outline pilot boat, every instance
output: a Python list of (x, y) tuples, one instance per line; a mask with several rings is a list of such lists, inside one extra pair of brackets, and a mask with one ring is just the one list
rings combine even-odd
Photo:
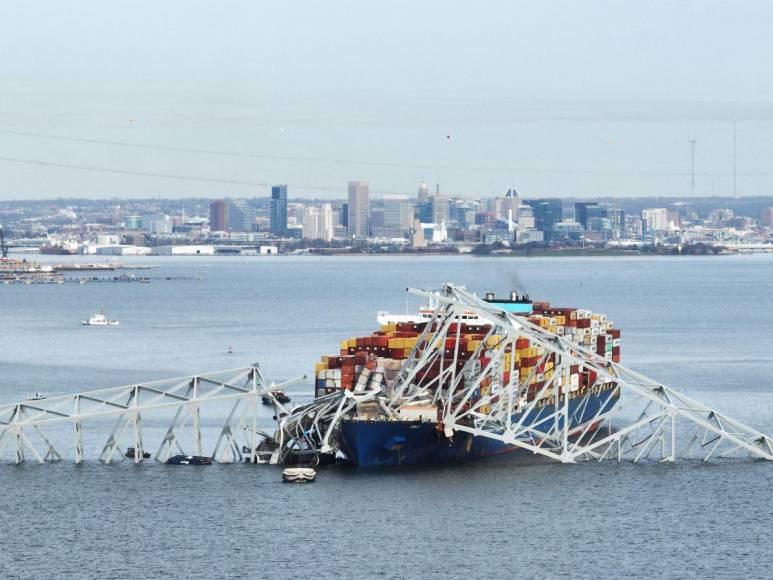
[(99, 313), (92, 314), (87, 320), (81, 320), (82, 325), (95, 326), (115, 326), (119, 325), (119, 321), (115, 320), (111, 320), (106, 317), (102, 308)]

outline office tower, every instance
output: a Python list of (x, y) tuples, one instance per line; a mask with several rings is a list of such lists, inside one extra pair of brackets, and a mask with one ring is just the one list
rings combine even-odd
[(427, 184), (421, 180), (418, 192), (418, 202), (422, 202), (427, 200), (429, 196)]
[(659, 231), (664, 231), (668, 229), (667, 210), (666, 208), (656, 208), (652, 209), (648, 209), (642, 210), (641, 215), (642, 220), (647, 233), (651, 233)]
[(369, 201), (369, 187), (367, 182), (359, 181), (353, 181), (348, 183), (348, 235), (355, 238), (362, 239), (369, 237), (369, 216), (370, 212)]
[(618, 208), (611, 208), (607, 210), (607, 216), (610, 220), (613, 238), (621, 238), (625, 233), (625, 211)]
[(535, 228), (548, 233), (553, 231), (555, 224), (561, 222), (563, 218), (563, 211), (562, 200), (555, 198), (526, 200), (525, 199), (524, 204), (532, 207), (535, 224)]
[(449, 225), (449, 216), (450, 200), (442, 195), (438, 194), (430, 198), (432, 214), (432, 222), (439, 225), (444, 224)]
[(600, 217), (598, 218), (606, 217), (606, 209), (602, 207), (596, 202), (575, 202), (575, 221), (579, 222), (586, 230), (588, 226), (588, 220), (593, 217)]
[(303, 230), (303, 239), (319, 239), (329, 241), (333, 239), (333, 212), (330, 204), (323, 204), (322, 208), (312, 207), (308, 207), (304, 209)]
[(276, 185), (272, 187), (272, 192), (269, 207), (269, 227), (272, 234), (282, 236), (287, 234), (287, 184), (283, 185)]
[(384, 216), (383, 220), (385, 228), (391, 228), (401, 230), (406, 230), (410, 229), (413, 223), (414, 213), (413, 206), (406, 195), (385, 195), (383, 199), (384, 203)]
[(499, 218), (509, 223), (513, 223), (518, 221), (520, 205), (521, 205), (520, 196), (515, 188), (508, 189), (502, 202), (499, 208), (500, 213)]
[(224, 200), (218, 200), (210, 203), (210, 231), (228, 231), (228, 203)]
[(767, 227), (773, 226), (773, 207), (769, 207), (761, 210), (761, 214), (760, 224)]
[(253, 231), (253, 225), (255, 222), (255, 212), (251, 206), (249, 206), (245, 200), (230, 200), (228, 204), (228, 226), (230, 231), (235, 231), (248, 232)]

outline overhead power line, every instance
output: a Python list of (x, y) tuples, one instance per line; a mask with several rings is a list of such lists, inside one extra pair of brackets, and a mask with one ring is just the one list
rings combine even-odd
[[(332, 165), (387, 167), (426, 170), (461, 171), (485, 173), (498, 172), (515, 174), (560, 175), (578, 175), (623, 176), (627, 175), (677, 177), (683, 177), (690, 174), (683, 171), (670, 170), (600, 169), (574, 168), (534, 168), (502, 166), (488, 166), (457, 164), (452, 165), (444, 164), (359, 160), (351, 160), (310, 156), (282, 155), (210, 149), (191, 147), (139, 143), (126, 141), (68, 136), (33, 132), (4, 128), (0, 128), (0, 134), (4, 134), (59, 141), (149, 150), (155, 150), (234, 158), (256, 159), (297, 163), (334, 164)], [(769, 172), (747, 172), (747, 176), (763, 176), (773, 174)], [(244, 182), (217, 179), (216, 182), (255, 184), (251, 182)], [(328, 189), (330, 188), (308, 187), (308, 189)]]

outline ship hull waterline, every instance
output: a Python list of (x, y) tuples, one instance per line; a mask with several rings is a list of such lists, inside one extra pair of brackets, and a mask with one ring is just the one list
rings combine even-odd
[[(437, 423), (428, 421), (400, 421), (347, 419), (341, 422), (342, 446), (349, 463), (363, 468), (374, 467), (444, 463), (452, 463), (483, 458), (506, 453), (526, 451), (522, 446), (508, 444), (493, 438), (458, 432), (448, 439), (437, 427)], [(592, 393), (580, 398), (570, 399), (569, 406), (570, 429), (577, 435), (583, 432), (590, 433), (599, 426), (599, 411), (608, 412), (617, 402), (619, 395), (616, 388), (598, 394)], [(554, 406), (546, 405), (539, 409), (533, 410), (524, 422), (544, 432), (551, 431), (554, 418), (547, 418), (555, 412)], [(522, 417), (516, 413), (513, 420), (518, 421)]]

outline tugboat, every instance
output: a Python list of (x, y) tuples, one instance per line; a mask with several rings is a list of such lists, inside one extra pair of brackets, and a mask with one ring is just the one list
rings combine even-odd
[(172, 465), (212, 465), (213, 462), (211, 457), (184, 455), (176, 455), (169, 458), (165, 463)]
[(289, 403), (292, 399), (283, 391), (278, 389), (262, 395), (262, 403), (265, 405), (272, 405), (273, 403), (272, 398), (283, 404)]
[(87, 320), (82, 320), (81, 323), (82, 325), (95, 326), (115, 326), (119, 325), (119, 321), (115, 320), (111, 320), (106, 317), (104, 313), (104, 309), (102, 307), (99, 313), (92, 314)]

